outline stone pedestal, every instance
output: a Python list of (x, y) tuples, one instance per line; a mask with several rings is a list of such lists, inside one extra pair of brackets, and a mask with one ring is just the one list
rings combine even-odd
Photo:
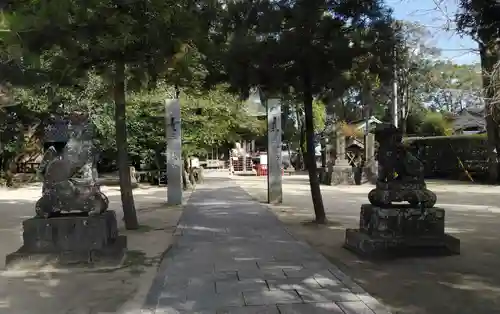
[(355, 174), (355, 169), (352, 167), (348, 165), (335, 165), (332, 170), (331, 176), (331, 180), (330, 185), (356, 185)]
[(117, 264), (121, 262), (126, 249), (126, 237), (118, 234), (116, 215), (114, 211), (107, 211), (100, 215), (92, 216), (83, 216), (75, 214), (68, 214), (46, 219), (42, 218), (31, 218), (23, 221), (23, 245), (18, 251), (8, 255), (6, 259), (6, 266), (14, 265), (16, 262), (42, 260), (46, 262), (63, 265), (74, 264)]
[(346, 231), (344, 247), (358, 254), (368, 257), (380, 257), (391, 254), (421, 253), (426, 254), (436, 253), (447, 254), (460, 254), (460, 240), (452, 236), (445, 234), (445, 209), (435, 207), (424, 209), (416, 208), (410, 205), (392, 205), (385, 208), (369, 204), (365, 204), (361, 206), (359, 229), (347, 229)]
[(341, 132), (337, 132), (336, 139), (336, 157), (334, 163), (330, 161), (328, 164), (328, 169), (326, 174), (320, 174), (320, 182), (327, 185), (356, 185), (355, 174), (355, 169), (348, 162), (345, 157), (346, 152), (345, 145), (345, 136)]
[(355, 169), (348, 165), (336, 165), (326, 168), (320, 168), (319, 173), (320, 183), (327, 185), (356, 185), (355, 176)]

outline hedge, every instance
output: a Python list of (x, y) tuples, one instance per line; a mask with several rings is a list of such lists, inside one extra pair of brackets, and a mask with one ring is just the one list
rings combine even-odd
[[(432, 137), (415, 137), (405, 138), (404, 142), (415, 155), (424, 163), (425, 177), (444, 178), (457, 178), (462, 177), (465, 173), (464, 168), (472, 175), (476, 177), (482, 177), (487, 175), (488, 171), (487, 139), (486, 134), (475, 134), (471, 135), (440, 136)], [(460, 160), (463, 166), (460, 164)]]

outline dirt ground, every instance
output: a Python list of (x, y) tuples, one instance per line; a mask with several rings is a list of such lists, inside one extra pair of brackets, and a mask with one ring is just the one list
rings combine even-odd
[[(21, 314), (51, 313), (56, 314), (76, 314), (119, 313), (144, 301), (144, 297), (156, 273), (157, 267), (165, 251), (173, 241), (173, 233), (182, 212), (182, 206), (168, 207), (165, 204), (166, 188), (155, 188), (136, 189), (134, 192), (138, 216), (141, 226), (138, 230), (128, 231), (123, 228), (119, 191), (117, 188), (108, 188), (105, 192), (110, 198), (110, 209), (116, 210), (120, 227), (120, 233), (127, 236), (128, 248), (123, 264), (114, 268), (57, 270), (50, 267), (39, 269), (24, 265), (17, 265), (0, 273), (0, 313)], [(33, 204), (38, 192), (38, 188), (26, 188), (13, 191), (0, 190), (0, 207), (6, 219), (0, 220), (0, 232), (3, 236), (0, 248), (5, 255), (14, 251), (21, 245), (20, 232), (20, 222), (25, 218), (33, 215)]]
[[(359, 218), (359, 206), (366, 201), (367, 188), (323, 187), (322, 192), (328, 218), (332, 223), (326, 226), (319, 226), (304, 222), (311, 221), (313, 211), (307, 182), (285, 178), (283, 187), (284, 193), (284, 202), (282, 206), (269, 206), (293, 235), (306, 241), (319, 251), (350, 276), (368, 292), (390, 308), (394, 314), (467, 314), (500, 313), (500, 273), (497, 268), (500, 263), (500, 255), (498, 235), (498, 223), (500, 219), (498, 187), (434, 184), (429, 187), (438, 191), (438, 205), (447, 209), (447, 231), (460, 238), (462, 252), (461, 256), (416, 258), (409, 258), (372, 262), (361, 259), (343, 248), (345, 228), (355, 228)], [(248, 180), (238, 180), (239, 184), (256, 199), (265, 201), (265, 183)]]

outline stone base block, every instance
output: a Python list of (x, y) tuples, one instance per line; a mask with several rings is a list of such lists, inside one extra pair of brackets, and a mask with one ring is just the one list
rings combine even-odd
[(321, 183), (328, 185), (356, 185), (355, 174), (355, 168), (348, 165), (344, 166), (333, 166), (332, 170), (328, 171), (328, 172), (321, 175), (320, 179), (322, 179)]
[(126, 250), (126, 237), (118, 235), (116, 215), (114, 211), (108, 211), (100, 215), (92, 216), (85, 216), (74, 214), (63, 214), (59, 217), (45, 218), (31, 218), (23, 221), (23, 245), (18, 251), (7, 256), (6, 264), (10, 264), (15, 260), (21, 259), (25, 260), (42, 259), (54, 261), (58, 264), (87, 263), (94, 263), (107, 260), (112, 261), (121, 260)]
[(88, 266), (95, 267), (118, 266), (122, 264), (127, 250), (127, 240), (126, 236), (118, 236), (114, 242), (98, 250), (78, 251), (65, 251), (49, 253), (35, 253), (28, 251), (22, 247), (17, 251), (6, 256), (5, 264), (7, 268), (15, 268), (28, 269), (39, 268), (48, 265), (52, 267)]
[(456, 255), (460, 254), (460, 240), (450, 235), (446, 234), (439, 236), (400, 237), (389, 237), (371, 236), (357, 229), (346, 229), (345, 240), (343, 247), (363, 257), (370, 258), (378, 258), (404, 256), (441, 255)]
[(393, 205), (386, 207), (381, 207), (370, 204), (362, 204), (360, 213), (359, 229), (371, 236), (379, 236), (384, 238), (397, 236), (406, 237), (434, 236), (439, 237), (443, 235), (445, 230), (445, 210), (439, 207), (427, 208), (422, 209), (403, 204)]

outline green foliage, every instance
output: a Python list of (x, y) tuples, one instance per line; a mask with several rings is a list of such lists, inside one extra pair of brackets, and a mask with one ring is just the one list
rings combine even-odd
[(227, 88), (219, 85), (216, 89), (201, 93), (195, 94), (183, 94), (181, 102), (183, 149), (189, 155), (206, 155), (213, 147), (217, 147), (229, 142), (239, 141), (245, 135), (261, 136), (265, 132), (266, 122), (255, 117), (250, 117), (246, 112), (244, 105), (241, 100), (237, 97), (228, 93)]
[[(266, 126), (265, 121), (247, 115), (242, 101), (237, 97), (227, 92), (225, 86), (219, 86), (212, 90), (200, 92), (188, 91), (182, 92), (180, 97), (182, 126), (183, 154), (187, 155), (204, 156), (214, 147), (218, 147), (232, 141), (238, 141), (244, 136), (259, 136), (263, 134)], [(127, 106), (127, 128), (129, 140), (129, 155), (135, 163), (143, 163), (151, 167), (163, 167), (165, 158), (162, 154), (165, 150), (165, 135), (164, 100), (170, 97), (166, 91), (170, 88), (161, 83), (157, 89), (139, 91), (129, 94)], [(99, 131), (99, 142), (103, 151), (103, 157), (112, 160), (116, 153), (113, 104), (103, 104), (94, 109), (98, 111), (93, 116), (93, 121)]]
[(90, 1), (83, 3), (62, 0), (54, 1), (21, 1), (12, 2), (4, 11), (6, 25), (11, 31), (6, 38), (7, 42), (15, 46), (21, 46), (30, 52), (41, 56), (41, 60), (50, 64), (51, 73), (58, 72), (60, 78), (82, 77), (87, 69), (94, 68), (101, 74), (106, 74), (115, 61), (119, 60), (129, 65), (130, 81), (142, 83), (150, 79), (154, 80), (158, 75), (176, 67), (177, 54), (186, 52), (186, 44), (204, 33), (196, 21), (196, 15), (203, 6), (199, 6), (193, 1), (186, 0), (178, 1), (128, 1), (122, 2), (104, 1)]
[(412, 110), (408, 115), (406, 119), (406, 130), (408, 135), (422, 135), (421, 132), (421, 127), (426, 117), (426, 111), (422, 110)]
[(324, 130), (326, 119), (326, 115), (325, 106), (323, 102), (319, 100), (315, 99), (313, 102), (313, 106), (314, 124), (314, 128), (315, 132), (321, 132)]
[(452, 131), (449, 121), (444, 118), (443, 114), (436, 112), (428, 112), (421, 124), (420, 127), (419, 133), (424, 136), (436, 136), (451, 135)]
[[(250, 86), (259, 86), (268, 93), (276, 92), (287, 93), (291, 86), (298, 96), (304, 91), (304, 73), (309, 72), (313, 94), (317, 95), (327, 91), (342, 95), (347, 87), (358, 81), (363, 72), (387, 74), (387, 64), (391, 64), (390, 55), (393, 39), (389, 11), (378, 1), (356, 1), (346, 0), (334, 3), (327, 1), (310, 0), (306, 1), (282, 2), (278, 5), (271, 1), (247, 2), (232, 2), (227, 4), (227, 21), (226, 31), (229, 35), (228, 56), (223, 58), (230, 83), (235, 89), (246, 92)], [(348, 74), (355, 64), (355, 69)]]
[(460, 10), (456, 17), (458, 30), (470, 36), (483, 46), (488, 47), (496, 42), (499, 36), (498, 30), (500, 29), (500, 22), (498, 18), (500, 11), (499, 7), (494, 1), (484, 0), (459, 0), (459, 6)]

